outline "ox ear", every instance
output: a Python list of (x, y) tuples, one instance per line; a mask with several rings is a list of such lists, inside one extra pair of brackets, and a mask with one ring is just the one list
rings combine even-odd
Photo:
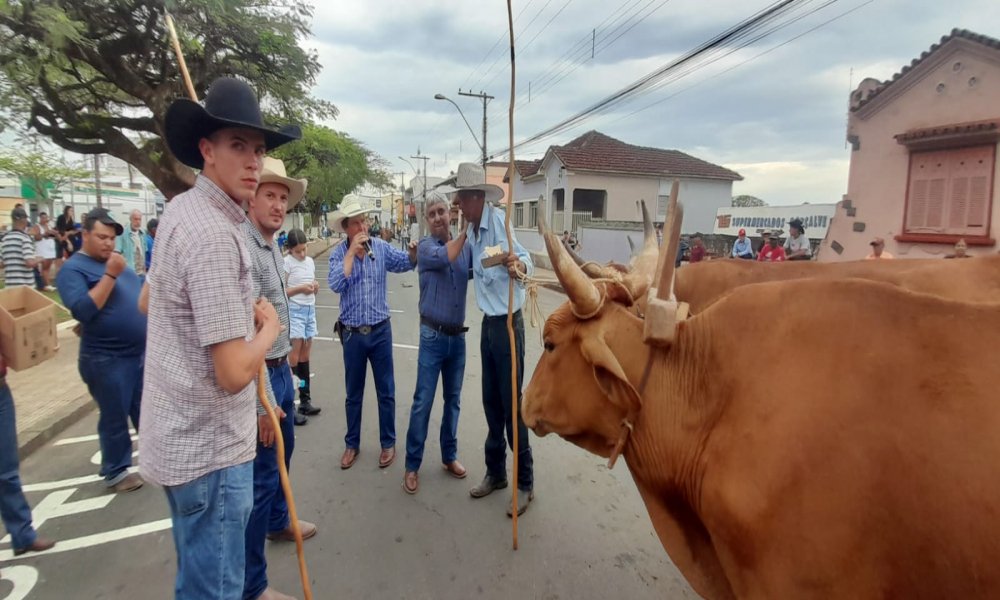
[(581, 343), (581, 350), (585, 358), (592, 366), (595, 379), (605, 394), (617, 405), (628, 413), (638, 412), (641, 407), (641, 398), (635, 388), (628, 380), (617, 358), (603, 340), (599, 338), (588, 337)]

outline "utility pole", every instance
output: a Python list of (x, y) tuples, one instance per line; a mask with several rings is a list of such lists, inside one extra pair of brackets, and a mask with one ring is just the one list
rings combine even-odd
[(401, 227), (405, 219), (405, 209), (403, 201), (405, 190), (405, 179), (404, 181), (405, 172), (394, 172), (393, 175), (399, 175), (401, 179), (401, 184), (399, 189), (400, 199), (398, 203), (394, 200), (393, 201), (394, 206), (398, 208), (399, 213), (397, 216), (397, 220), (396, 224), (397, 228)]
[(101, 179), (100, 172), (99, 155), (95, 154), (94, 153), (93, 158), (95, 181), (96, 205), (98, 208), (102, 208)]
[(419, 213), (417, 216), (417, 221), (421, 237), (426, 233), (425, 219), (421, 218), (424, 213), (426, 205), (427, 179), (427, 162), (430, 157), (421, 155), (420, 149), (418, 146), (417, 155), (415, 156), (411, 156), (412, 159), (423, 161), (423, 182), (421, 198), (421, 202), (419, 206)]
[(482, 132), (483, 136), (482, 141), (482, 165), (485, 172), (487, 165), (487, 107), (490, 100), (495, 98), (486, 94), (481, 91), (479, 94), (475, 94), (471, 92), (466, 92), (458, 91), (459, 96), (473, 97), (481, 99), (483, 106), (483, 125)]

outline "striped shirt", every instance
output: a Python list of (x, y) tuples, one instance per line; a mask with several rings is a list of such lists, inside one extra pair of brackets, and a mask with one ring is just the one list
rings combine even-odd
[(421, 316), (426, 318), (438, 325), (460, 328), (464, 325), (468, 283), (472, 273), (472, 246), (467, 240), (457, 259), (449, 264), (446, 244), (431, 235), (420, 240), (418, 247), (417, 260), (420, 288), (419, 311)]
[(362, 259), (355, 256), (350, 278), (344, 275), (344, 259), (351, 240), (346, 239), (335, 247), (330, 256), (328, 282), (330, 289), (340, 295), (340, 322), (350, 327), (371, 326), (382, 322), (389, 318), (389, 309), (387, 301), (387, 272), (402, 273), (414, 269), (407, 253), (393, 248), (390, 244), (377, 237), (369, 240), (375, 257), (372, 261), (367, 255)]
[(254, 335), (252, 263), (240, 225), (246, 219), (242, 207), (205, 176), (198, 176), (192, 189), (171, 199), (157, 227), (157, 258), (148, 274), (149, 300), (146, 364), (141, 412), (140, 466), (143, 477), (162, 486), (179, 486), (215, 471), (248, 462), (255, 458), (257, 430), (255, 381), (234, 395), (222, 389), (216, 377), (210, 346), (235, 339), (252, 340)]
[(13, 229), (4, 235), (0, 248), (5, 274), (5, 287), (24, 286), (35, 286), (33, 269), (27, 266), (26, 260), (36, 258), (36, 248), (32, 237), (22, 230)]

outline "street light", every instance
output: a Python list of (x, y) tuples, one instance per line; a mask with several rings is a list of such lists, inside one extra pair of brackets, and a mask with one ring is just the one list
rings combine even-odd
[(494, 98), (481, 92), (478, 94), (466, 93), (459, 91), (459, 95), (464, 96), (481, 98), (483, 105), (483, 128), (482, 135), (484, 141), (480, 142), (461, 109), (453, 100), (439, 93), (433, 97), (437, 100), (444, 100), (450, 102), (458, 111), (466, 124), (476, 143), (480, 147), (482, 154), (482, 165), (485, 171), (487, 164), (487, 153), (486, 149), (487, 127), (487, 103)]

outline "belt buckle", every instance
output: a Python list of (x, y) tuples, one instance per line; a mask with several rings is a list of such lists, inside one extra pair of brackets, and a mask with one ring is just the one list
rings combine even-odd
[(363, 335), (368, 335), (372, 332), (372, 328), (373, 327), (365, 325), (367, 326), (362, 326), (358, 328), (360, 333)]

